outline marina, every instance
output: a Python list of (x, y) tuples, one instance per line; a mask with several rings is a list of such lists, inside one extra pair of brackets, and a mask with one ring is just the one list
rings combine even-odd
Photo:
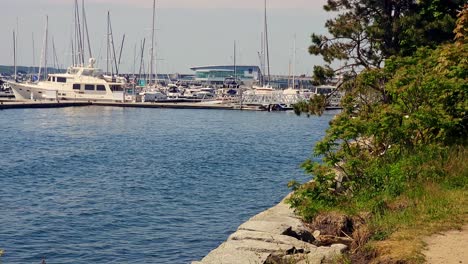
[[(295, 104), (321, 96), (329, 98), (329, 109), (339, 108), (341, 78), (329, 79), (326, 86), (313, 82), (311, 65), (304, 66), (301, 74), (296, 74), (296, 43), (292, 49), (289, 73), (284, 68), (286, 45), (273, 52), (274, 26), (268, 18), (273, 9), (266, 0), (260, 0), (244, 32), (253, 32), (258, 38), (248, 37), (242, 43), (229, 27), (211, 33), (207, 43), (195, 46), (202, 39), (185, 28), (172, 29), (184, 23), (166, 14), (174, 11), (169, 9), (160, 10), (155, 0), (137, 2), (105, 4), (82, 0), (70, 0), (63, 4), (32, 3), (19, 9), (14, 2), (5, 4), (22, 11), (30, 8), (41, 15), (7, 19), (14, 38), (6, 50), (13, 60), (10, 65), (0, 65), (0, 169), (1, 201), (0, 262), (16, 264), (31, 263), (185, 263), (200, 260), (221, 243), (244, 221), (279, 202), (290, 191), (287, 186), (289, 180), (308, 181), (300, 166), (312, 146), (303, 143), (320, 139), (337, 111), (326, 111), (322, 116), (309, 118), (292, 113)], [(209, 17), (209, 23), (195, 30), (208, 31), (219, 23)], [(192, 13), (177, 9), (190, 20), (187, 24), (198, 23)], [(243, 22), (236, 17), (216, 20)], [(166, 52), (171, 49), (177, 51), (170, 58)], [(202, 56), (201, 47), (210, 52)], [(229, 14), (240, 11), (227, 9)]]

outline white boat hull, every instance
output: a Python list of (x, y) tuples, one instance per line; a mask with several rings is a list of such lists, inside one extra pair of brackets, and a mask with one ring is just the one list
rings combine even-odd
[(31, 83), (15, 83), (11, 82), (10, 85), (13, 92), (15, 96), (16, 100), (55, 100), (88, 101), (124, 101), (124, 96), (123, 92), (102, 92), (86, 93), (82, 91), (75, 91), (68, 89), (58, 89), (43, 87), (39, 84)]

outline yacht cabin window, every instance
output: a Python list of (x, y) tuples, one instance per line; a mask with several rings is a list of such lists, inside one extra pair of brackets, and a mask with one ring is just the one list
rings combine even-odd
[(56, 82), (65, 83), (66, 83), (66, 81), (67, 79), (63, 77), (56, 77)]
[(111, 91), (115, 92), (116, 91), (123, 91), (123, 87), (120, 85), (110, 85), (110, 87)]
[(93, 85), (86, 84), (85, 86), (85, 90), (91, 91), (95, 90), (95, 86)]
[(104, 85), (97, 85), (96, 88), (97, 91), (106, 91), (106, 89)]
[(81, 89), (81, 85), (79, 84), (73, 84), (73, 89), (76, 90), (80, 90)]

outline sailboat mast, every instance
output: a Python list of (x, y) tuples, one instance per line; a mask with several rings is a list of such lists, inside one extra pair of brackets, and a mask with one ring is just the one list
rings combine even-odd
[(15, 63), (15, 81), (17, 78), (17, 62), (18, 58), (17, 54), (18, 50), (18, 41), (19, 27), (18, 16), (16, 19), (16, 31), (14, 33), (14, 47), (15, 53), (14, 57)]
[(295, 74), (296, 64), (296, 35), (294, 35), (293, 50), (293, 57), (292, 74), (292, 88), (295, 89), (295, 76), (296, 72)]
[(75, 1), (75, 6), (76, 30), (77, 30), (76, 34), (77, 40), (77, 44), (78, 60), (82, 67), (84, 64), (83, 43), (83, 40), (81, 31), (81, 25), (79, 11), (78, 1), (76, 0)]
[(47, 68), (47, 60), (48, 42), (48, 16), (46, 16), (46, 26), (45, 37), (44, 54), (44, 76), (46, 80), (47, 78), (48, 73)]
[[(110, 15), (109, 17), (109, 28), (110, 36), (111, 52), (112, 52), (111, 55), (113, 58), (113, 62), (115, 65), (116, 74), (118, 75), (118, 67), (116, 54), (115, 49), (113, 34), (112, 25), (111, 26)], [(113, 74), (113, 67), (111, 67), (112, 69), (112, 76)]]
[(14, 30), (13, 33), (13, 52), (14, 68), (14, 78), (16, 82), (17, 76), (17, 71), (16, 54), (16, 34)]
[(72, 36), (71, 43), (71, 47), (72, 61), (72, 65), (75, 66), (76, 64), (75, 60), (75, 56), (74, 43), (73, 38)]
[(52, 38), (53, 53), (54, 67), (54, 68), (56, 72), (61, 69), (60, 68), (58, 60), (57, 52), (56, 51), (54, 38)]
[(121, 63), (121, 58), (123, 50), (123, 48), (125, 40), (125, 35), (124, 33), (122, 40), (120, 48), (118, 63), (119, 67)]
[(33, 68), (32, 72), (34, 73), (36, 64), (35, 63), (35, 47), (34, 32), (32, 32), (32, 58)]
[(263, 86), (265, 81), (265, 73), (266, 75), (265, 68), (265, 53), (264, 36), (264, 32), (261, 32), (261, 51), (259, 55), (260, 57), (260, 65), (262, 73), (261, 81), (261, 85)]
[(237, 84), (237, 72), (236, 57), (236, 41), (234, 41), (234, 80)]
[(85, 51), (84, 53), (85, 47), (85, 27), (84, 23), (85, 19), (84, 2), (84, 0), (82, 0), (82, 17), (81, 22), (82, 22), (81, 26), (81, 30), (82, 36), (81, 34), (82, 44), (81, 48), (82, 56), (82, 61), (84, 67), (85, 65)]
[(152, 23), (152, 27), (151, 36), (152, 40), (151, 45), (150, 64), (150, 81), (149, 79), (150, 84), (151, 84), (153, 76), (153, 72), (154, 68), (153, 69), (154, 63), (154, 52), (155, 32), (155, 14), (156, 4), (156, 0), (153, 0), (153, 6)]
[(90, 42), (89, 34), (88, 30), (86, 14), (85, 11), (84, 0), (83, 1), (82, 5), (83, 7), (83, 23), (84, 29), (82, 30), (86, 32), (86, 33), (87, 44), (88, 46), (89, 57), (92, 58), (92, 52)]
[(265, 0), (264, 3), (265, 3), (264, 10), (264, 18), (265, 34), (265, 38), (266, 54), (266, 58), (268, 77), (268, 84), (269, 84), (271, 80), (270, 74), (270, 70), (269, 51), (268, 36), (267, 17), (267, 0)]
[(41, 53), (41, 58), (39, 66), (38, 78), (40, 79), (42, 75), (42, 68), (44, 65), (44, 76), (47, 76), (47, 67), (46, 69), (47, 61), (47, 45), (48, 27), (48, 16), (46, 16), (46, 20), (45, 33), (43, 43), (43, 49)]
[(140, 79), (143, 73), (142, 72), (144, 68), (144, 55), (145, 45), (146, 39), (144, 38), (142, 42), (141, 49), (141, 56), (139, 72), (138, 76), (139, 78)]
[(106, 49), (106, 63), (107, 61), (106, 73), (109, 74), (109, 69), (110, 57), (109, 59), (110, 51), (109, 46), (110, 46), (109, 42), (110, 35), (109, 31), (110, 17), (110, 11), (108, 11), (107, 16), (107, 37), (106, 44), (107, 42)]

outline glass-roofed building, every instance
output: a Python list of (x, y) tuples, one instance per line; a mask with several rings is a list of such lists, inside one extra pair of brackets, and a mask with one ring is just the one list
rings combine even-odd
[[(198, 81), (219, 85), (223, 83), (226, 78), (230, 78), (235, 76), (245, 84), (250, 85), (260, 79), (262, 74), (258, 66), (240, 65), (232, 66), (234, 65), (217, 65), (213, 66), (192, 67), (191, 70), (195, 71), (195, 80)], [(236, 72), (234, 75), (234, 68)]]

